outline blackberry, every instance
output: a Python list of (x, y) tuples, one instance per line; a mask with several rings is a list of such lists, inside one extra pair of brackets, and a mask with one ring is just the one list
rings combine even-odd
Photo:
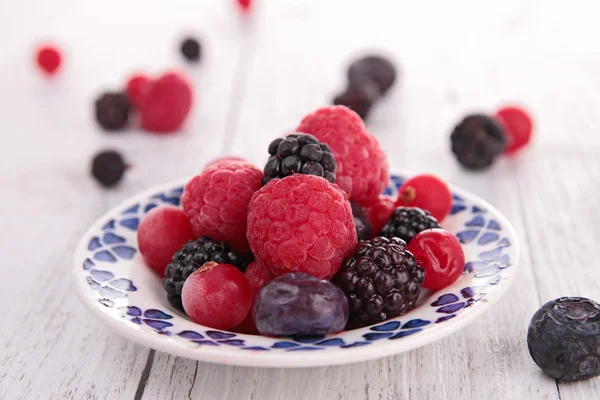
[(399, 207), (395, 209), (390, 218), (385, 224), (379, 234), (380, 235), (388, 238), (397, 237), (408, 243), (420, 232), (428, 229), (441, 228), (438, 222), (428, 211), (415, 207)]
[(321, 142), (312, 135), (300, 133), (289, 134), (286, 138), (278, 138), (271, 142), (268, 149), (270, 157), (264, 168), (264, 176), (262, 180), (262, 185), (264, 185), (273, 179), (286, 177), (295, 173), (320, 176), (328, 180), (329, 182), (334, 183), (335, 179), (336, 162), (328, 145)]
[(348, 298), (350, 313), (348, 328), (355, 328), (377, 323), (404, 314), (415, 307), (420, 294), (422, 284), (424, 280), (424, 270), (417, 262), (414, 256), (406, 248), (406, 243), (398, 238), (391, 238), (377, 237), (370, 240), (361, 242), (357, 245), (352, 256), (344, 261), (333, 281), (339, 286)]
[(490, 167), (497, 156), (503, 152), (507, 144), (506, 136), (502, 128), (495, 120), (488, 116), (480, 114), (474, 114), (466, 117), (455, 127), (451, 135), (451, 141), (452, 151), (461, 165), (467, 169), (472, 170), (481, 170)]
[(376, 83), (378, 86), (380, 94), (383, 94), (389, 90), (396, 80), (396, 71), (394, 66), (391, 61), (383, 57), (376, 55), (370, 55), (361, 58), (353, 62), (348, 69), (348, 79), (351, 84), (360, 80), (369, 79)]
[(187, 37), (181, 44), (180, 51), (187, 61), (194, 62), (199, 62), (202, 56), (202, 48), (198, 40), (191, 37)]
[(344, 105), (356, 112), (363, 120), (366, 120), (372, 107), (380, 96), (379, 87), (376, 83), (369, 79), (362, 79), (355, 82), (351, 82), (345, 92), (341, 93), (334, 98), (333, 103), (335, 105)]
[(167, 293), (167, 297), (170, 303), (178, 309), (183, 310), (181, 295), (185, 280), (195, 271), (207, 262), (213, 261), (219, 263), (231, 264), (244, 272), (248, 264), (252, 261), (251, 256), (244, 254), (239, 254), (230, 250), (228, 246), (224, 243), (215, 241), (208, 237), (204, 236), (196, 240), (187, 242), (183, 248), (175, 253), (171, 262), (167, 265), (163, 282), (163, 286)]
[(101, 184), (106, 187), (111, 187), (117, 184), (121, 180), (124, 173), (128, 166), (120, 153), (113, 150), (106, 150), (100, 152), (95, 155), (92, 161), (91, 172), (93, 177)]
[(124, 129), (128, 124), (129, 116), (131, 109), (131, 104), (126, 93), (112, 93), (108, 92), (103, 94), (95, 100), (95, 114), (98, 124), (107, 131), (116, 131)]
[(351, 207), (354, 221), (356, 228), (357, 235), (358, 241), (365, 240), (369, 239), (371, 235), (372, 227), (371, 223), (363, 207), (355, 202), (351, 202)]

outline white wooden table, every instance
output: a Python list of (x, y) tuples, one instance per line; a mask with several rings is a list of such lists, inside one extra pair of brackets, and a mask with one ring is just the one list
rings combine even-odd
[[(238, 17), (231, 0), (161, 1), (26, 0), (0, 4), (0, 181), (2, 189), (0, 287), (0, 399), (166, 399), (547, 399), (580, 400), (600, 399), (600, 378), (573, 384), (556, 382), (542, 374), (529, 357), (525, 339), (529, 318), (542, 303), (562, 295), (580, 295), (600, 300), (600, 221), (598, 188), (600, 184), (600, 27), (595, 10), (568, 2), (507, 0), (491, 3), (474, 0), (434, 1), (261, 0), (250, 22)], [(242, 155), (255, 162), (263, 162), (270, 139), (295, 126), (303, 115), (328, 102), (343, 84), (345, 63), (366, 49), (379, 49), (395, 57), (402, 69), (399, 83), (374, 111), (368, 126), (390, 153), (391, 166), (436, 174), (485, 198), (511, 219), (523, 247), (518, 280), (498, 305), (478, 321), (446, 339), (411, 352), (370, 362), (335, 367), (285, 370), (230, 367), (195, 362), (150, 350), (117, 336), (85, 312), (73, 293), (71, 274), (73, 251), (81, 235), (96, 218), (124, 199), (151, 186), (194, 173), (208, 160), (226, 153)], [(104, 134), (96, 127), (92, 114), (92, 99), (105, 88), (118, 88), (131, 70), (142, 69), (152, 72), (184, 65), (177, 53), (178, 39), (186, 32), (199, 33), (205, 46), (205, 63), (188, 69), (196, 85), (198, 103), (184, 133), (170, 137), (157, 137), (134, 131), (119, 135)], [(467, 111), (491, 109), (514, 100), (530, 107), (537, 121), (537, 137), (531, 150), (516, 159), (499, 161), (489, 173), (469, 174), (459, 168), (449, 150), (449, 130)], [(95, 151), (109, 147), (121, 149), (135, 166), (118, 189), (104, 192), (88, 176), (88, 161)], [(30, 59), (35, 42), (53, 38), (65, 49), (67, 59), (60, 77), (49, 83), (37, 75)]]

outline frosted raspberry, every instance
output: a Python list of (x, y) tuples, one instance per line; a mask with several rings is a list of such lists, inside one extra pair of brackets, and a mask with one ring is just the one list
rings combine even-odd
[(391, 216), (395, 208), (396, 199), (387, 195), (380, 195), (377, 199), (364, 206), (367, 214), (371, 222), (372, 226), (371, 232), (373, 237), (378, 235), (384, 225)]
[(271, 181), (253, 196), (249, 206), (247, 238), (251, 248), (257, 259), (264, 263), (271, 271), (276, 276), (291, 272), (306, 272), (316, 277), (329, 279), (339, 268), (344, 257), (351, 253), (356, 243), (356, 232), (350, 205), (344, 192), (337, 186), (320, 177), (309, 175), (296, 174), (282, 179)]
[(305, 117), (297, 128), (296, 132), (310, 133), (330, 146), (337, 163), (336, 176), (336, 183), (347, 193), (352, 201), (365, 202), (375, 199), (386, 187), (389, 179), (387, 159), (384, 152), (376, 138), (366, 130), (362, 120), (355, 112), (344, 106), (330, 106), (321, 108)]
[(261, 187), (262, 172), (250, 163), (242, 162), (235, 163), (221, 163), (208, 168), (188, 182), (184, 189), (182, 200), (183, 209), (190, 221), (196, 237), (208, 236), (217, 241), (224, 241), (233, 249), (237, 251), (247, 251), (249, 247), (245, 236), (247, 223), (247, 208), (253, 193)]

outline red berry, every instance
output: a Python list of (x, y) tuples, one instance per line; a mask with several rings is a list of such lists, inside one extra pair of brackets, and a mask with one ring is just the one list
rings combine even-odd
[[(254, 300), (262, 287), (274, 279), (274, 277), (268, 268), (266, 268), (260, 261), (255, 261), (248, 266), (245, 272), (245, 275), (249, 282), (253, 298)], [(240, 332), (248, 334), (259, 334), (252, 316), (252, 309), (250, 311), (244, 320), (238, 327)]]
[(252, 5), (252, 1), (250, 0), (236, 0), (237, 3), (240, 9), (244, 12), (248, 12), (250, 9)]
[(151, 82), (147, 90), (140, 108), (141, 120), (141, 125), (144, 130), (160, 133), (167, 133), (179, 130), (183, 124), (191, 109), (193, 94), (191, 85), (185, 77), (179, 73), (170, 72), (165, 74), (155, 81)]
[(166, 266), (172, 259), (174, 253), (181, 249), (185, 243), (194, 239), (192, 228), (186, 215), (181, 209), (173, 206), (165, 206), (152, 209), (145, 215), (140, 224), (137, 232), (137, 236), (139, 249), (147, 264), (160, 276), (164, 276)]
[(147, 76), (143, 74), (133, 74), (129, 79), (126, 86), (126, 92), (128, 96), (131, 103), (137, 108), (141, 107), (141, 105), (151, 83), (151, 79)]
[(376, 199), (389, 183), (388, 165), (386, 156), (378, 141), (371, 133), (367, 131), (361, 118), (355, 112), (344, 106), (330, 106), (321, 108), (303, 118), (295, 132), (308, 133), (330, 146), (337, 163), (335, 183), (339, 185), (348, 195), (351, 201), (366, 203)]
[(226, 242), (234, 251), (247, 251), (249, 247), (246, 237), (248, 206), (254, 192), (261, 188), (262, 171), (251, 164), (246, 162), (229, 163), (221, 163), (208, 168), (187, 183), (181, 198), (183, 209), (190, 221), (196, 237), (208, 236), (215, 240)]
[(396, 206), (413, 207), (417, 207), (429, 211), (439, 223), (450, 213), (452, 206), (452, 194), (447, 184), (442, 180), (435, 176), (427, 174), (422, 174), (409, 179), (400, 187)]
[(450, 285), (456, 281), (462, 273), (465, 265), (465, 258), (463, 250), (457, 238), (449, 232), (441, 229), (433, 229), (422, 231), (411, 240), (407, 248), (415, 257), (419, 265), (422, 266), (425, 272), (425, 278), (423, 284), (424, 288), (435, 290), (441, 289)]
[(37, 50), (36, 57), (36, 61), (38, 65), (45, 73), (49, 75), (53, 75), (58, 69), (61, 63), (61, 54), (58, 48), (52, 45), (44, 45)]
[(357, 241), (355, 226), (350, 205), (345, 194), (337, 185), (331, 184), (323, 178), (310, 175), (297, 174), (271, 181), (254, 194), (249, 205), (247, 237), (251, 248), (257, 259), (265, 264), (276, 277), (289, 272), (304, 272), (319, 278), (329, 279), (337, 272), (343, 259), (351, 253)]
[(379, 197), (365, 206), (365, 210), (370, 220), (372, 226), (371, 235), (373, 237), (377, 236), (385, 224), (390, 218), (396, 207), (396, 199), (390, 196), (384, 195), (380, 195)]
[(504, 153), (511, 154), (524, 147), (530, 142), (533, 130), (533, 123), (531, 118), (526, 111), (521, 108), (511, 106), (510, 106), (499, 109), (496, 113), (496, 118), (504, 125), (506, 134), (508, 141), (508, 146), (505, 148)]
[(182, 292), (182, 301), (185, 312), (196, 323), (216, 329), (230, 329), (241, 323), (247, 315), (252, 305), (252, 294), (247, 278), (235, 267), (228, 264), (218, 264), (214, 262), (208, 262), (193, 273), (186, 279)]

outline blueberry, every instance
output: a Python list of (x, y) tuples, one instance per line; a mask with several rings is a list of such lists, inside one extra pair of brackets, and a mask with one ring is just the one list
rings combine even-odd
[(370, 55), (361, 58), (353, 62), (348, 69), (348, 79), (350, 83), (356, 82), (366, 79), (370, 79), (378, 85), (379, 90), (382, 94), (388, 91), (394, 83), (396, 79), (396, 70), (391, 61), (384, 57), (377, 55)]
[(357, 79), (356, 81), (350, 82), (349, 87), (343, 92), (339, 94), (334, 98), (333, 103), (335, 105), (344, 105), (356, 112), (363, 120), (366, 120), (372, 107), (380, 96), (380, 90), (378, 85), (372, 80), (367, 78), (368, 79)]
[(253, 307), (253, 317), (257, 328), (261, 334), (273, 336), (306, 335), (323, 335), (338, 332), (344, 329), (348, 319), (348, 302), (343, 292), (331, 282), (317, 278), (305, 273), (289, 273), (275, 279), (260, 290)]
[(530, 323), (527, 338), (529, 351), (536, 364), (546, 373), (554, 378), (569, 381), (582, 380), (600, 375), (600, 304), (586, 298), (574, 297), (563, 297), (544, 304), (535, 314)]

